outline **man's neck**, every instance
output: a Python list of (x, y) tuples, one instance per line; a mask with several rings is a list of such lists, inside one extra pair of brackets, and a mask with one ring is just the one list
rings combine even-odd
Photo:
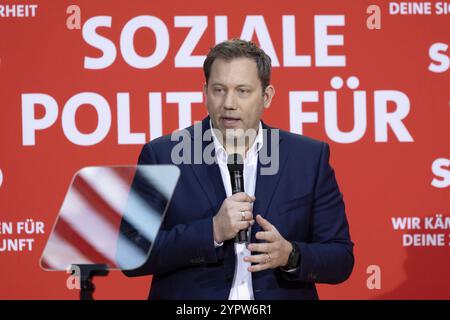
[(246, 146), (230, 145), (229, 144), (224, 146), (225, 150), (226, 150), (227, 154), (232, 154), (236, 153), (239, 154), (245, 159), (247, 152), (249, 149), (249, 145), (247, 144), (244, 145)]
[[(255, 132), (254, 130), (255, 134), (249, 134), (243, 138), (230, 137), (226, 137), (226, 135), (220, 131), (220, 135), (218, 136), (216, 135), (218, 141), (224, 148), (227, 154), (239, 153), (244, 159), (249, 149), (255, 142), (259, 129), (259, 125)], [(214, 125), (212, 124), (212, 125), (214, 129)], [(223, 141), (224, 139), (225, 137), (225, 141)]]

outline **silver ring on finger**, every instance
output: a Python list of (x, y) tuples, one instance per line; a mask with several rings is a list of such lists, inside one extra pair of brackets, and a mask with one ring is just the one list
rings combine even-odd
[(241, 221), (245, 221), (246, 220), (245, 215), (245, 211), (241, 211)]

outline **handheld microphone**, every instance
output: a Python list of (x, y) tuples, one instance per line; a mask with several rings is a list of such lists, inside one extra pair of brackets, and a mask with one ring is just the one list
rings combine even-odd
[[(227, 160), (227, 164), (231, 179), (232, 193), (233, 194), (240, 192), (244, 192), (243, 159), (240, 154), (235, 153), (229, 155)], [(235, 242), (240, 243), (248, 243), (248, 238), (247, 233), (248, 229), (239, 231), (235, 238)]]

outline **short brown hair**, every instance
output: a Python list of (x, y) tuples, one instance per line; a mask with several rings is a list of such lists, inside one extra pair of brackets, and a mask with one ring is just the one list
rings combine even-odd
[(265, 52), (254, 43), (250, 41), (247, 41), (236, 38), (222, 42), (211, 48), (204, 62), (203, 67), (206, 83), (208, 83), (211, 69), (213, 62), (218, 58), (228, 61), (238, 58), (246, 57), (255, 61), (257, 66), (258, 74), (259, 79), (260, 79), (263, 91), (270, 84), (271, 70), (271, 59)]

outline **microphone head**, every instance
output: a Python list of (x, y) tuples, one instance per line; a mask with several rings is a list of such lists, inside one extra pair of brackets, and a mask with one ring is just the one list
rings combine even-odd
[(229, 171), (243, 171), (243, 159), (241, 155), (237, 153), (233, 153), (235, 154), (230, 154), (227, 159), (227, 164)]

